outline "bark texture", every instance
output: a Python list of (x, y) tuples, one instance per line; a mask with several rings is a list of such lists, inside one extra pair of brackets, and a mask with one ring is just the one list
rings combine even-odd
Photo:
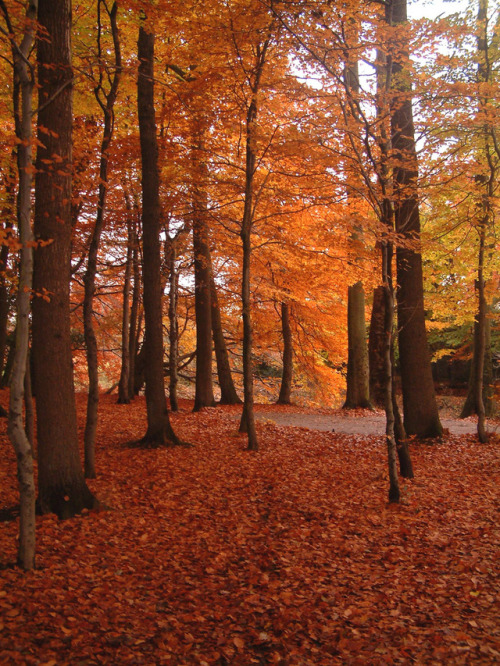
[(164, 380), (164, 356), (162, 310), (160, 227), (159, 171), (154, 100), (154, 35), (143, 16), (139, 30), (138, 47), (139, 68), (138, 79), (138, 109), (142, 167), (142, 216), (143, 238), (143, 263), (142, 267), (145, 328), (144, 348), (145, 354), (145, 371), (147, 418), (147, 432), (141, 441), (142, 445), (154, 447), (180, 443), (171, 426), (166, 403)]
[(347, 388), (346, 397), (343, 407), (346, 409), (367, 408), (371, 407), (369, 388), (369, 363), (366, 331), (365, 310), (365, 299), (363, 286), (360, 281), (348, 288), (348, 354), (347, 377)]
[(211, 295), (212, 333), (216, 360), (218, 380), (221, 394), (220, 400), (220, 404), (227, 405), (241, 404), (242, 402), (236, 391), (233, 379), (229, 360), (229, 356), (223, 330), (219, 303), (216, 285), (212, 273), (211, 276)]
[(33, 348), (34, 380), (37, 413), (39, 509), (43, 512), (54, 512), (61, 517), (69, 517), (95, 505), (94, 497), (86, 485), (79, 455), (71, 347), (69, 291), (71, 264), (72, 102), (72, 81), (70, 42), (71, 28), (71, 0), (39, 0), (38, 20), (48, 37), (38, 41), (39, 126), (35, 184), (35, 238), (40, 244), (35, 253), (33, 316)]
[(281, 383), (279, 396), (277, 402), (279, 404), (291, 404), (291, 392), (293, 372), (293, 350), (292, 331), (290, 323), (290, 305), (285, 302), (281, 302), (281, 318), (283, 345), (283, 365)]
[(196, 354), (196, 370), (194, 412), (204, 407), (215, 406), (215, 401), (213, 391), (212, 368), (212, 351), (211, 292), (210, 288), (211, 278), (211, 263), (208, 234), (206, 182), (206, 165), (204, 161), (203, 130), (198, 125), (193, 133), (193, 143), (192, 154), (194, 181), (192, 188), (193, 206), (193, 222), (192, 227), (195, 282)]
[[(397, 298), (399, 355), (403, 398), (404, 426), (408, 435), (415, 435), (420, 438), (439, 437), (442, 433), (436, 399), (426, 332), (423, 290), (422, 260), (419, 247), (420, 233), (420, 222), (418, 192), (418, 175), (411, 93), (403, 63), (407, 60), (407, 43), (397, 48), (393, 58), (392, 68), (393, 82), (391, 108), (391, 135), (394, 164), (393, 169), (395, 230), (406, 241), (398, 245), (396, 255), (398, 285)], [(389, 25), (396, 26), (404, 24), (407, 18), (406, 0), (394, 0), (385, 8)]]

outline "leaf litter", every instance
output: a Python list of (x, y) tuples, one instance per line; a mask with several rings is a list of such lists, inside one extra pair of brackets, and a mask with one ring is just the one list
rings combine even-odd
[[(126, 406), (105, 395), (101, 401), (97, 447), (98, 477), (88, 484), (109, 510), (89, 512), (66, 522), (47, 515), (37, 518), (37, 569), (27, 575), (11, 566), (16, 558), (17, 519), (0, 524), (0, 664), (173, 664), (177, 665), (318, 664), (494, 664), (500, 662), (500, 561), (499, 494), (500, 470), (498, 441), (481, 446), (473, 436), (447, 437), (434, 444), (412, 444), (416, 480), (402, 481), (403, 503), (389, 506), (384, 437), (344, 435), (258, 423), (260, 452), (250, 453), (234, 419), (235, 408), (208, 409), (194, 415), (187, 408), (171, 417), (176, 432), (194, 448), (145, 450), (125, 446), (145, 429), (145, 406), (142, 398)], [(0, 509), (8, 511), (17, 501), (14, 455), (2, 421)], [(83, 425), (85, 400), (79, 395), (80, 418)]]

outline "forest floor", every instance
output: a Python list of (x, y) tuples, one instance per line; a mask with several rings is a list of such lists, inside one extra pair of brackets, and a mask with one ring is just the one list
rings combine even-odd
[[(306, 428), (312, 417), (334, 418), (338, 412), (269, 406), (258, 408), (259, 453), (248, 453), (244, 436), (237, 433), (237, 408), (212, 408), (192, 415), (189, 402), (171, 419), (177, 433), (194, 447), (148, 450), (126, 446), (145, 432), (145, 400), (119, 406), (114, 396), (102, 396), (97, 446), (98, 478), (88, 483), (107, 510), (93, 511), (64, 522), (48, 514), (37, 519), (37, 570), (25, 574), (15, 568), (17, 483), (13, 450), (6, 436), (6, 420), (0, 421), (0, 618), (0, 664), (58, 665), (127, 664), (201, 666), (386, 664), (500, 664), (500, 446), (498, 434), (485, 446), (472, 434), (448, 434), (440, 440), (410, 445), (416, 479), (401, 481), (402, 503), (387, 504), (388, 481), (384, 436), (362, 432), (347, 434)], [(272, 423), (269, 414), (296, 414), (302, 414), (299, 428)], [(83, 432), (85, 398), (78, 396), (80, 427)], [(362, 422), (363, 413), (352, 414), (344, 420)]]

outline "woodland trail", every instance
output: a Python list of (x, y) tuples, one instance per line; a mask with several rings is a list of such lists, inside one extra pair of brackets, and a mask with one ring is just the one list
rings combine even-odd
[[(300, 427), (327, 432), (334, 432), (340, 434), (357, 434), (365, 436), (382, 436), (385, 431), (385, 414), (381, 411), (357, 410), (351, 413), (338, 410), (331, 414), (295, 413), (276, 411), (257, 412), (256, 416), (259, 421), (270, 421), (280, 426)], [(442, 418), (442, 426), (453, 435), (461, 435), (474, 434), (477, 430), (477, 424), (475, 416), (465, 419)], [(500, 432), (500, 427), (498, 421), (491, 421), (488, 428), (493, 432)]]

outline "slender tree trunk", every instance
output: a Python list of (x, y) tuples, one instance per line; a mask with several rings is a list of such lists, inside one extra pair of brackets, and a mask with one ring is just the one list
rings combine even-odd
[[(86, 271), (84, 277), (84, 293), (83, 312), (84, 334), (87, 355), (88, 381), (87, 413), (84, 438), (84, 466), (86, 478), (95, 478), (95, 441), (98, 418), (99, 386), (97, 341), (93, 323), (93, 302), (96, 289), (96, 281), (98, 254), (101, 236), (104, 225), (104, 214), (108, 185), (108, 152), (113, 133), (114, 117), (114, 104), (116, 99), (121, 72), (121, 58), (118, 31), (116, 20), (117, 6), (115, 1), (109, 14), (111, 32), (113, 39), (115, 60), (110, 90), (106, 93), (103, 86), (104, 71), (100, 67), (100, 79), (95, 90), (96, 98), (103, 112), (104, 126), (101, 148), (97, 213), (89, 247)], [(106, 4), (98, 0), (98, 60), (102, 66), (101, 35), (102, 31), (101, 18), (101, 7)]]
[(145, 375), (146, 385), (147, 431), (141, 442), (145, 446), (175, 445), (180, 443), (171, 426), (166, 402), (164, 380), (164, 358), (162, 310), (161, 260), (159, 234), (160, 230), (160, 212), (158, 150), (154, 102), (154, 35), (143, 16), (139, 30), (138, 49), (139, 66), (138, 83), (138, 106), (142, 167), (143, 282), (143, 294), (145, 321)]
[[(343, 409), (371, 408), (369, 388), (369, 365), (365, 313), (365, 297), (363, 283), (359, 281), (348, 287), (348, 315), (347, 319), (348, 339), (348, 354), (346, 388), (346, 397)], [(345, 112), (345, 119), (348, 129), (348, 143), (352, 150), (360, 151), (359, 140), (359, 124), (357, 114), (357, 106), (359, 102), (359, 79), (358, 62), (359, 22), (351, 16), (345, 24), (345, 36), (348, 46), (344, 70), (344, 84), (348, 100)], [(363, 244), (363, 231), (360, 221), (357, 221), (351, 233), (351, 246), (355, 253), (354, 261), (362, 266), (362, 260), (359, 249)], [(349, 174), (346, 189), (348, 203), (354, 203), (359, 196), (360, 184), (357, 175)]]
[[(479, 0), (478, 4), (477, 25), (478, 29), (477, 38), (478, 65), (477, 76), (479, 87), (478, 113), (482, 119), (482, 152), (483, 172), (476, 175), (475, 179), (478, 189), (477, 215), (478, 221), (476, 225), (479, 238), (477, 281), (478, 308), (476, 318), (476, 343), (477, 359), (474, 392), (478, 419), (477, 428), (478, 438), (481, 443), (485, 443), (489, 440), (485, 422), (486, 412), (483, 396), (484, 388), (484, 366), (486, 346), (487, 322), (487, 307), (485, 293), (485, 255), (487, 230), (494, 218), (493, 200), (500, 167), (500, 150), (496, 125), (489, 118), (489, 109), (491, 102), (488, 84), (491, 83), (492, 68), (488, 30), (488, 0)], [(498, 43), (498, 35), (494, 38)]]
[(478, 420), (477, 427), (478, 438), (481, 443), (486, 443), (488, 440), (488, 435), (486, 431), (485, 416), (485, 408), (483, 398), (485, 342), (486, 336), (485, 334), (487, 310), (485, 295), (484, 266), (484, 260), (486, 225), (484, 219), (479, 227), (479, 247), (477, 279), (478, 306), (477, 319), (478, 332), (477, 369), (475, 381), (475, 396)]
[(395, 421), (392, 379), (392, 363), (394, 298), (391, 277), (392, 250), (386, 241), (382, 246), (382, 275), (384, 284), (385, 304), (385, 337), (386, 341), (384, 357), (385, 361), (385, 383), (386, 391), (385, 400), (386, 422), (386, 440), (388, 455), (389, 487), (389, 502), (396, 503), (400, 501), (400, 492), (397, 469), (397, 446), (395, 434)]
[(42, 512), (54, 512), (61, 517), (69, 517), (95, 505), (94, 497), (86, 485), (79, 456), (78, 437), (73, 377), (70, 325), (70, 300), (69, 296), (71, 268), (72, 100), (73, 77), (71, 67), (70, 37), (71, 33), (71, 0), (40, 0), (38, 18), (41, 28), (48, 37), (38, 41), (38, 82), (39, 88), (38, 139), (35, 185), (35, 239), (45, 244), (35, 249), (34, 290), (39, 295), (33, 299), (33, 353), (37, 419), (39, 507)]
[[(486, 416), (491, 416), (494, 411), (494, 397), (492, 355), (491, 348), (491, 339), (490, 320), (486, 316), (485, 327), (485, 351), (483, 363), (483, 401)], [(465, 418), (478, 413), (476, 402), (476, 383), (478, 362), (479, 337), (478, 312), (476, 315), (474, 325), (474, 340), (467, 396), (459, 418)]]
[(242, 402), (237, 393), (234, 384), (231, 371), (228, 352), (223, 332), (220, 309), (215, 281), (211, 273), (211, 299), (212, 321), (212, 332), (216, 359), (218, 378), (221, 393), (220, 404), (227, 405), (232, 405), (241, 404)]
[(18, 148), (19, 191), (18, 196), (18, 226), (21, 245), (19, 282), (17, 291), (15, 355), (10, 388), (10, 396), (8, 432), (16, 453), (20, 498), (20, 513), (19, 540), (17, 561), (19, 566), (26, 570), (32, 570), (35, 565), (35, 505), (36, 495), (33, 464), (33, 451), (24, 426), (23, 417), (24, 378), (28, 370), (29, 328), (30, 303), (32, 283), (33, 261), (31, 218), (31, 199), (33, 163), (32, 156), (32, 122), (33, 90), (35, 82), (34, 73), (28, 64), (28, 60), (35, 36), (35, 25), (37, 14), (37, 1), (31, 0), (27, 6), (26, 27), (21, 44), (15, 43), (10, 23), (8, 11), (2, 1), (0, 7), (6, 21), (11, 40), (15, 74), (20, 82), (21, 102), (20, 122), (16, 132), (20, 141)]
[(118, 391), (118, 404), (129, 404), (131, 399), (129, 388), (130, 386), (130, 338), (131, 310), (130, 299), (133, 257), (134, 227), (134, 221), (131, 203), (126, 189), (124, 193), (127, 215), (127, 251), (124, 276), (123, 291), (121, 346), (121, 370)]
[(203, 143), (202, 128), (197, 127), (193, 133), (193, 146), (192, 155), (194, 179), (193, 188), (193, 226), (192, 224), (195, 283), (196, 354), (196, 373), (194, 411), (198, 411), (204, 407), (215, 406), (215, 401), (213, 391), (212, 368), (212, 334), (210, 285), (211, 277), (211, 261), (208, 240), (206, 179), (206, 168)]
[(258, 443), (255, 423), (254, 406), (253, 381), (252, 344), (253, 331), (252, 331), (250, 285), (251, 240), (250, 233), (248, 226), (241, 234), (243, 245), (242, 295), (243, 325), (243, 377), (244, 399), (242, 415), (240, 425), (240, 432), (246, 432), (248, 436), (248, 449), (254, 451), (258, 450)]
[[(399, 48), (392, 63), (393, 79), (393, 95), (391, 105), (391, 134), (394, 163), (393, 169), (395, 229), (407, 242), (398, 246), (396, 253), (398, 285), (397, 295), (399, 352), (403, 398), (404, 423), (407, 434), (422, 438), (442, 436), (442, 429), (437, 406), (426, 333), (423, 288), (422, 260), (418, 244), (420, 240), (420, 218), (419, 214), (417, 157), (415, 145), (411, 92), (401, 59), (408, 56)], [(402, 25), (407, 21), (406, 0), (393, 0), (386, 8), (386, 15), (389, 25), (396, 26)]]
[(379, 407), (383, 407), (385, 403), (384, 362), (384, 353), (385, 341), (384, 332), (385, 310), (385, 295), (383, 286), (379, 286), (374, 289), (372, 310), (370, 323), (369, 338), (369, 376), (370, 394), (372, 402)]
[(129, 381), (129, 395), (131, 400), (135, 397), (136, 393), (135, 389), (136, 383), (136, 365), (139, 352), (139, 342), (142, 324), (141, 293), (141, 270), (139, 256), (139, 239), (137, 231), (137, 225), (134, 225), (134, 233), (132, 262), (133, 270), (133, 279), (132, 302), (130, 314), (129, 355), (130, 362)]
[(347, 392), (343, 408), (347, 409), (366, 408), (371, 408), (369, 389), (369, 373), (368, 350), (366, 337), (365, 304), (364, 290), (361, 281), (348, 287), (348, 355), (347, 378)]
[(281, 304), (281, 317), (283, 344), (283, 366), (280, 391), (277, 404), (291, 404), (291, 392), (293, 369), (293, 353), (292, 332), (290, 322), (290, 304), (283, 302)]
[(26, 437), (34, 453), (35, 433), (35, 414), (34, 409), (32, 388), (31, 367), (29, 345), (28, 350), (26, 364), (26, 368), (24, 380), (24, 418)]
[(169, 391), (170, 409), (177, 412), (179, 408), (177, 391), (178, 385), (179, 337), (177, 311), (178, 295), (178, 275), (176, 265), (177, 250), (175, 240), (170, 244), (169, 267), (169, 279), (170, 283), (169, 296)]
[(7, 287), (6, 272), (9, 253), (9, 249), (8, 245), (3, 245), (0, 249), (0, 377), (4, 370), (6, 358), (7, 340), (7, 329), (10, 306), (9, 299), (9, 292)]

